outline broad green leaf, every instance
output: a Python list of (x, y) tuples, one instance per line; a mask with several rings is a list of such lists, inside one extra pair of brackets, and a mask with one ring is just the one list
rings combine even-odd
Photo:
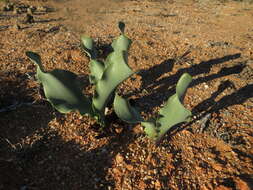
[[(151, 137), (155, 137), (155, 140), (159, 140), (170, 128), (180, 123), (188, 121), (189, 117), (191, 116), (191, 112), (184, 107), (180, 100), (182, 100), (187, 89), (192, 79), (192, 78), (188, 73), (184, 73), (179, 80), (176, 86), (176, 92), (174, 95), (169, 98), (164, 107), (160, 110), (158, 119), (153, 127), (155, 126), (155, 129), (152, 130), (157, 132), (156, 133), (155, 135), (151, 135)], [(150, 127), (146, 130), (151, 130)]]
[(83, 35), (81, 36), (81, 40), (84, 50), (88, 55), (91, 59), (96, 59), (97, 57), (97, 51), (95, 47), (93, 39), (87, 36)]
[(118, 24), (118, 26), (121, 32), (121, 35), (114, 40), (113, 41), (111, 45), (114, 51), (128, 51), (132, 42), (124, 33), (125, 27), (125, 23), (120, 21)]
[(122, 34), (112, 42), (112, 45), (111, 45), (114, 51), (128, 51), (132, 42), (126, 35)]
[(96, 83), (95, 93), (93, 99), (93, 107), (101, 113), (105, 113), (104, 112), (105, 107), (113, 94), (113, 93), (119, 84), (120, 84), (134, 73), (129, 67), (127, 63), (126, 57), (126, 52), (122, 51), (117, 51), (119, 52), (115, 52), (115, 55), (108, 66), (106, 68), (103, 74), (101, 79)]
[(103, 74), (104, 70), (104, 64), (101, 62), (95, 60), (91, 60), (90, 63), (90, 71), (91, 73), (89, 77), (91, 85), (92, 84), (96, 84), (98, 80), (100, 80)]
[(113, 42), (111, 46), (112, 46), (114, 51), (108, 55), (105, 61), (105, 67), (106, 67), (111, 63), (114, 58), (115, 60), (114, 56), (115, 57), (119, 56), (117, 55), (118, 53), (116, 52), (121, 51), (128, 51), (132, 42), (131, 40), (124, 35), (119, 36), (117, 39), (116, 38)]
[(131, 106), (127, 100), (121, 97), (117, 94), (116, 93), (115, 97), (113, 105), (114, 105), (114, 110), (117, 115), (120, 119), (129, 123), (135, 123), (142, 122), (143, 120), (140, 114), (135, 108)]
[(180, 78), (176, 86), (176, 93), (180, 100), (183, 101), (183, 99), (186, 93), (188, 87), (192, 80), (191, 74), (190, 76), (188, 73), (184, 73)]
[(115, 54), (115, 51), (109, 54), (104, 62), (104, 64), (105, 68), (110, 65), (111, 62), (112, 64), (112, 60), (115, 58), (112, 58), (116, 56), (115, 55), (119, 54), (116, 52)]
[(182, 122), (186, 122), (191, 115), (191, 112), (184, 107), (180, 100), (183, 100), (184, 95), (192, 79), (189, 74), (186, 73), (181, 76), (176, 86), (176, 93), (168, 99), (164, 107), (160, 110), (158, 119), (152, 118), (145, 122), (141, 117), (140, 113), (134, 108), (130, 105), (128, 101), (121, 97), (116, 95), (114, 102), (114, 108), (115, 112), (120, 119), (129, 123), (136, 123), (141, 122), (145, 129), (144, 130), (147, 135), (153, 140), (157, 141), (163, 137), (170, 128)]
[(67, 113), (71, 111), (78, 110), (82, 114), (86, 114), (93, 115), (91, 103), (89, 99), (83, 95), (77, 80), (76, 77), (78, 76), (69, 71), (64, 70), (56, 69), (50, 72), (46, 72), (40, 68), (42, 67), (40, 56), (38, 54), (31, 52), (26, 52), (26, 54), (37, 66), (37, 72), (38, 78), (42, 84), (45, 95), (47, 99), (52, 105), (57, 110), (62, 113)]

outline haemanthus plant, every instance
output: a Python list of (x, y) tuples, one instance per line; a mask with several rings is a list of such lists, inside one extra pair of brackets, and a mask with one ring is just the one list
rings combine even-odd
[(98, 60), (98, 52), (94, 44), (94, 42), (90, 37), (84, 36), (81, 37), (82, 45), (85, 51), (90, 58), (90, 74), (89, 79), (91, 84), (95, 86), (93, 97), (86, 97), (82, 92), (80, 83), (77, 79), (77, 75), (67, 70), (56, 69), (52, 71), (46, 72), (43, 67), (40, 56), (36, 53), (28, 51), (26, 54), (37, 67), (37, 79), (42, 84), (45, 95), (47, 99), (55, 109), (62, 113), (67, 113), (75, 110), (79, 111), (81, 115), (88, 115), (94, 118), (104, 127), (105, 122), (105, 109), (109, 102), (113, 100), (114, 111), (120, 119), (129, 123), (135, 123), (140, 122), (144, 127), (145, 133), (151, 138), (157, 141), (162, 138), (165, 133), (173, 126), (179, 123), (187, 121), (191, 114), (191, 112), (184, 107), (182, 103), (186, 90), (192, 79), (190, 75), (186, 73), (181, 76), (176, 86), (176, 93), (170, 97), (163, 108), (161, 109), (157, 118), (152, 118), (146, 121), (141, 116), (137, 109), (131, 106), (127, 100), (119, 96), (116, 92), (117, 87), (134, 73), (128, 65), (127, 53), (132, 41), (124, 33), (125, 24), (120, 21), (119, 28), (122, 34), (114, 40), (111, 45), (113, 50), (104, 61)]

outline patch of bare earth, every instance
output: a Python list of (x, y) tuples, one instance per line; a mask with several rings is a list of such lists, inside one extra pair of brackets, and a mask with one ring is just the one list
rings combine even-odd
[[(253, 5), (243, 2), (208, 2), (178, 1), (83, 1), (79, 0), (67, 1), (56, 0), (52, 1), (22, 0), (13, 2), (13, 6), (0, 11), (0, 185), (0, 189), (122, 189), (130, 190), (161, 189), (240, 190), (248, 190), (253, 189), (253, 31)], [(141, 71), (124, 83), (119, 89), (121, 93), (132, 98), (141, 111), (143, 116), (147, 118), (155, 114), (167, 98), (174, 93), (175, 84), (183, 72), (187, 72), (193, 76), (193, 82), (186, 95), (185, 104), (194, 114), (192, 121), (173, 130), (157, 146), (145, 136), (140, 125), (129, 125), (122, 122), (113, 115), (108, 116), (108, 127), (101, 131), (92, 119), (76, 113), (63, 115), (55, 111), (45, 99), (39, 85), (34, 79), (35, 67), (25, 55), (25, 51), (30, 50), (37, 52), (42, 56), (44, 66), (48, 70), (56, 68), (66, 69), (78, 74), (84, 85), (84, 93), (91, 95), (92, 89), (88, 82), (88, 59), (80, 48), (80, 34), (86, 33), (95, 39), (102, 55), (108, 54), (108, 45), (119, 32), (117, 28), (117, 21), (124, 21), (126, 25), (126, 33), (133, 41), (129, 56), (129, 65), (136, 71)], [(5, 6), (2, 1), (1, 8)]]

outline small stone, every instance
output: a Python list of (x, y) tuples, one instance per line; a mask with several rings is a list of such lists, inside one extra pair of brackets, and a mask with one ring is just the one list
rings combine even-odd
[(33, 10), (31, 8), (27, 8), (27, 13), (31, 15), (33, 14)]
[(34, 21), (34, 17), (30, 14), (27, 13), (25, 17), (23, 22), (26, 23), (33, 23)]
[(109, 112), (111, 110), (107, 107), (105, 107), (105, 114), (106, 116)]
[(116, 162), (117, 164), (121, 164), (124, 160), (123, 156), (119, 153), (116, 155)]
[(131, 165), (130, 164), (126, 165), (127, 170), (131, 171), (135, 168)]
[(47, 8), (42, 6), (38, 6), (40, 7), (37, 7), (37, 11), (42, 12), (47, 12)]
[(119, 134), (123, 131), (123, 128), (117, 127), (116, 126), (115, 131), (118, 135)]
[(20, 14), (21, 12), (22, 11), (18, 8), (15, 8), (13, 12), (13, 14)]
[(29, 8), (32, 10), (33, 13), (36, 9), (36, 7), (31, 5)]
[(220, 164), (212, 164), (212, 167), (217, 171), (221, 171), (223, 168), (224, 167)]

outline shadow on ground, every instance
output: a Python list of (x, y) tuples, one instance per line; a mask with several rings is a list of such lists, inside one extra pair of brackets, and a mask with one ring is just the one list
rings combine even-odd
[[(108, 189), (109, 185), (113, 190), (114, 184), (114, 180), (107, 176), (108, 169), (112, 167), (113, 159), (117, 153), (126, 147), (130, 137), (125, 132), (117, 137), (112, 137), (107, 144), (98, 148), (87, 150), (77, 144), (73, 141), (65, 142), (61, 138), (56, 132), (52, 132), (43, 135), (41, 140), (37, 142), (30, 148), (24, 151), (23, 150), (22, 158), (19, 158), (19, 165), (21, 165), (24, 171), (24, 175), (28, 180), (24, 183), (28, 188), (51, 189)], [(46, 183), (50, 181), (50, 186)]]
[[(68, 116), (57, 113), (53, 109), (47, 102), (43, 101), (29, 106), (22, 106), (0, 113), (0, 189), (21, 189), (23, 188), (34, 189), (108, 189), (108, 187), (114, 188), (114, 179), (107, 175), (110, 168), (112, 168), (113, 160), (120, 151), (123, 151), (134, 138), (129, 128), (123, 123), (112, 116), (109, 119), (113, 120), (108, 127), (110, 129), (117, 127), (121, 128), (120, 132), (102, 130), (97, 138), (97, 142), (89, 142), (97, 144), (104, 138), (108, 138), (109, 142), (97, 148), (89, 148), (93, 145), (81, 146), (73, 141), (68, 141), (64, 140), (57, 129), (53, 129), (49, 127), (49, 122), (55, 119), (61, 124), (68, 121)], [(1, 107), (8, 107), (14, 100), (19, 102), (32, 101), (33, 98), (29, 96), (31, 90), (27, 85), (26, 76), (20, 73), (10, 73), (1, 78), (6, 79), (1, 81), (1, 92), (1, 103)], [(83, 138), (94, 130), (91, 126), (82, 134)], [(32, 90), (39, 90), (34, 88)]]
[(207, 99), (198, 104), (193, 110), (193, 112), (200, 112), (206, 110), (205, 114), (215, 112), (217, 112), (225, 108), (229, 107), (233, 105), (242, 104), (248, 100), (248, 99), (253, 98), (253, 84), (246, 85), (243, 87), (237, 90), (231, 94), (223, 97), (218, 101), (216, 103), (215, 99), (218, 95), (222, 93), (225, 89), (230, 88), (231, 88), (235, 89), (234, 85), (230, 81), (226, 81), (222, 83), (221, 83), (217, 91), (216, 91)]
[[(19, 159), (23, 157), (22, 152), (23, 147), (22, 144), (26, 137), (30, 137), (39, 131), (43, 131), (46, 127), (48, 123), (53, 117), (53, 109), (49, 107), (47, 103), (40, 102), (36, 102), (32, 95), (38, 91), (37, 87), (33, 87), (29, 86), (29, 80), (26, 74), (13, 71), (1, 72), (0, 89), (0, 162), (0, 189), (19, 189), (24, 183), (24, 179), (22, 169), (19, 163)], [(37, 152), (39, 152), (38, 148)]]
[[(173, 94), (175, 89), (175, 85), (183, 73), (189, 73), (193, 77), (203, 74), (208, 74), (213, 66), (218, 64), (222, 64), (222, 63), (240, 58), (241, 55), (239, 54), (228, 55), (221, 58), (213, 59), (205, 62), (201, 62), (200, 64), (193, 65), (187, 68), (179, 69), (175, 74), (159, 79), (164, 73), (172, 70), (175, 60), (168, 60), (147, 70), (144, 70), (139, 73), (142, 78), (142, 86), (139, 91), (134, 94), (141, 93), (145, 90), (147, 94), (138, 99), (135, 99), (136, 102), (139, 102), (139, 106), (142, 107), (141, 104), (147, 102), (149, 103), (149, 107), (147, 111), (151, 111), (155, 107), (159, 106), (165, 101)], [(223, 67), (217, 74), (213, 74), (206, 76), (197, 78), (192, 81), (190, 87), (192, 87), (205, 82), (211, 81), (215, 79), (234, 74), (238, 74), (244, 69), (245, 65), (239, 62), (237, 65), (229, 67)]]

